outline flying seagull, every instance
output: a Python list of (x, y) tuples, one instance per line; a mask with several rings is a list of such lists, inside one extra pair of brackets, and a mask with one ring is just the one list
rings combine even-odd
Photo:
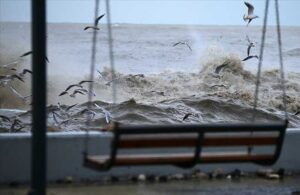
[(12, 85), (9, 85), (9, 87), (14, 94), (15, 94), (21, 99), (25, 102), (27, 102), (28, 99), (32, 97), (32, 95), (24, 96), (19, 93)]
[(94, 26), (86, 26), (84, 29), (84, 31), (89, 30), (87, 29), (100, 30), (99, 26), (98, 28), (99, 21), (106, 15), (104, 14), (102, 14), (102, 15), (96, 18)]
[(188, 50), (192, 51), (192, 49), (189, 44), (185, 41), (180, 41), (178, 42), (174, 44), (173, 43), (173, 47), (180, 45), (185, 45), (190, 49)]
[(242, 61), (246, 61), (250, 59), (255, 58), (259, 59), (260, 58), (256, 55), (252, 56), (249, 56), (243, 59)]
[[(29, 51), (25, 53), (24, 53), (19, 57), (22, 58), (26, 56), (30, 55), (34, 52), (33, 51)], [(46, 60), (49, 64), (49, 61), (46, 55), (45, 57)]]
[(244, 2), (248, 9), (248, 14), (246, 14), (248, 15), (244, 14), (243, 18), (245, 22), (248, 21), (247, 26), (248, 26), (251, 21), (256, 18), (258, 18), (258, 16), (253, 14), (254, 10), (254, 6), (251, 4), (247, 2)]
[(82, 91), (76, 90), (74, 90), (72, 94), (69, 94), (68, 91), (64, 91), (58, 95), (61, 96), (62, 96), (67, 94), (71, 97), (75, 98), (75, 95), (78, 93), (84, 95), (85, 95)]
[(249, 44), (248, 45), (247, 52), (247, 56), (250, 56), (250, 51), (252, 47), (255, 47), (255, 44), (252, 42), (250, 40), (247, 34), (246, 38), (247, 36), (247, 40)]
[(98, 109), (102, 109), (100, 110), (104, 113), (106, 122), (108, 125), (110, 122), (110, 120), (112, 117), (110, 112), (104, 108), (95, 103), (94, 104)]
[(92, 81), (87, 80), (83, 80), (79, 82), (80, 83), (70, 85), (64, 90), (67, 91), (74, 87), (78, 87), (83, 88), (82, 84), (87, 83), (94, 82)]

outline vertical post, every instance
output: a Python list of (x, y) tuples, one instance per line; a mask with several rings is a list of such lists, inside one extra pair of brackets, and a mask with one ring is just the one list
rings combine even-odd
[(46, 195), (46, 60), (46, 0), (31, 0), (32, 14), (32, 23), (31, 21), (32, 29), (32, 69), (33, 73), (32, 80), (32, 132), (31, 169), (31, 189), (30, 194), (35, 195)]

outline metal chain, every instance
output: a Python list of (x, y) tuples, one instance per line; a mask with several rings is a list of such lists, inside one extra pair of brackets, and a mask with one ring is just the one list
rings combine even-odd
[(286, 95), (285, 80), (285, 76), (283, 63), (282, 46), (281, 32), (280, 21), (279, 5), (278, 0), (275, 0), (276, 18), (277, 25), (277, 29), (278, 47), (279, 53), (280, 67), (281, 85), (282, 89), (283, 103), (285, 115), (285, 119), (288, 120), (287, 105)]
[[(89, 83), (89, 89), (90, 93), (88, 95), (88, 106), (87, 104), (88, 109), (91, 109), (92, 105), (92, 101), (94, 85), (94, 75), (95, 70), (96, 56), (97, 31), (96, 29), (93, 30), (92, 45), (92, 53), (91, 57), (90, 74), (90, 78), (89, 80), (93, 81)], [(87, 117), (86, 128), (86, 136), (84, 150), (84, 154), (88, 154), (89, 136), (89, 128), (91, 120), (91, 118), (89, 117)], [(98, 16), (99, 8), (99, 0), (95, 0), (95, 11), (94, 22)], [(94, 23), (95, 25), (95, 22)]]
[[(264, 49), (266, 33), (267, 24), (268, 16), (269, 4), (269, 0), (266, 0), (265, 8), (265, 12), (263, 26), (262, 32), (261, 45), (260, 50), (258, 67), (256, 79), (256, 84), (254, 102), (252, 120), (252, 122), (255, 122), (257, 110), (257, 106), (259, 90), (260, 80), (261, 74), (261, 70), (263, 59)], [(247, 149), (249, 155), (252, 151), (253, 147), (252, 145), (249, 145)], [(253, 131), (251, 131), (249, 136), (253, 136)]]
[(116, 85), (115, 81), (116, 81), (115, 71), (114, 54), (113, 49), (114, 51), (113, 45), (113, 41), (111, 25), (111, 18), (110, 1), (108, 0), (106, 0), (106, 4), (107, 18), (107, 26), (108, 32), (109, 50), (110, 62), (112, 78), (112, 92), (113, 104), (117, 103), (116, 102)]
[(256, 85), (255, 94), (253, 110), (252, 122), (255, 122), (257, 110), (257, 106), (259, 90), (260, 80), (261, 74), (261, 70), (263, 59), (264, 49), (265, 43), (266, 31), (268, 15), (269, 5), (269, 0), (266, 0), (265, 8), (265, 12), (263, 26), (261, 42), (260, 52), (259, 56), (259, 60), (257, 74)]

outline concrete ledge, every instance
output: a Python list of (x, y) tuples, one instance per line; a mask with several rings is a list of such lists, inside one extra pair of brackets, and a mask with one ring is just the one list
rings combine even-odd
[[(148, 174), (166, 174), (190, 172), (190, 169), (182, 169), (172, 166), (151, 166), (114, 168), (107, 172), (97, 172), (86, 168), (82, 166), (83, 160), (83, 153), (87, 134), (83, 132), (64, 132), (62, 133), (48, 133), (48, 146), (47, 175), (48, 181), (55, 181), (70, 176), (76, 181), (85, 180), (98, 180), (107, 176), (120, 176), (143, 173)], [(0, 136), (0, 184), (15, 182), (30, 182), (31, 138), (31, 133), (26, 133), (14, 134), (2, 133)], [(284, 168), (289, 171), (300, 172), (300, 129), (288, 129), (285, 138), (281, 156), (275, 165), (271, 167), (275, 169)], [(101, 154), (109, 152), (110, 142), (112, 135), (108, 133), (89, 132), (89, 154)], [(195, 167), (204, 171), (210, 171), (217, 168), (221, 168), (226, 171), (230, 171), (237, 168), (246, 171), (254, 171), (263, 167), (253, 164), (245, 163), (247, 164), (209, 164), (211, 165), (202, 164)]]

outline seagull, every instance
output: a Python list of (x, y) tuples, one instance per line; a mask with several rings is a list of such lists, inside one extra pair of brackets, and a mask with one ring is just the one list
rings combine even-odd
[(89, 30), (87, 29), (100, 30), (100, 28), (98, 26), (99, 21), (106, 15), (104, 14), (102, 14), (102, 15), (96, 18), (94, 26), (86, 26), (84, 29), (84, 31)]
[(185, 41), (180, 41), (178, 42), (174, 44), (173, 43), (173, 47), (180, 45), (185, 45), (190, 49), (188, 50), (192, 51), (192, 49), (189, 44)]
[(258, 59), (260, 58), (256, 55), (252, 56), (249, 56), (243, 59), (242, 61), (246, 61), (252, 58), (257, 58)]
[(247, 2), (244, 2), (245, 4), (248, 8), (248, 15), (244, 14), (243, 18), (245, 22), (248, 20), (247, 27), (251, 21), (256, 18), (258, 18), (258, 16), (253, 14), (254, 10), (254, 6), (251, 4)]
[(74, 87), (78, 87), (83, 88), (82, 84), (87, 83), (94, 82), (89, 80), (84, 80), (82, 81), (78, 82), (80, 83), (70, 85), (67, 87), (65, 91), (67, 91)]
[(248, 45), (247, 52), (247, 56), (250, 56), (250, 51), (252, 47), (256, 47), (255, 46), (254, 42), (251, 42), (247, 34), (246, 38), (247, 36), (247, 40), (249, 44)]
[(9, 87), (14, 94), (15, 94), (25, 102), (33, 95), (24, 96), (19, 93), (13, 86), (9, 85)]
[[(34, 52), (33, 51), (29, 51), (25, 53), (20, 56), (20, 58), (22, 58), (26, 56), (30, 55)], [(46, 55), (45, 57), (46, 60), (49, 64), (49, 61)]]
[(110, 121), (110, 118), (112, 118), (111, 115), (111, 113), (107, 110), (95, 103), (94, 104), (98, 109), (102, 109), (101, 110), (104, 114), (105, 115), (106, 123), (108, 123), (109, 125)]

